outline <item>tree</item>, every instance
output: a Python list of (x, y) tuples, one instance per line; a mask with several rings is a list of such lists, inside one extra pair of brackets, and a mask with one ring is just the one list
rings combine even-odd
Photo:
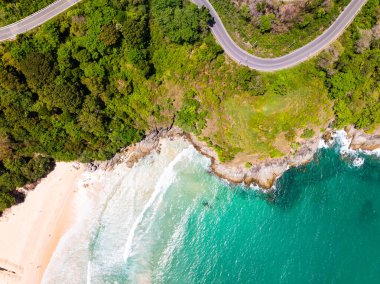
[(29, 161), (21, 167), (21, 172), (24, 177), (29, 181), (27, 182), (33, 182), (45, 176), (47, 172), (49, 172), (53, 167), (54, 163), (52, 158), (48, 157), (41, 156), (37, 156), (32, 158)]
[(184, 98), (181, 109), (177, 113), (177, 122), (180, 127), (187, 131), (199, 134), (205, 125), (206, 121), (205, 120), (206, 112), (201, 110), (201, 106), (198, 100), (195, 99), (196, 93), (192, 90), (185, 93)]
[(245, 4), (241, 6), (240, 10), (240, 14), (244, 20), (249, 21), (251, 18), (250, 10), (248, 5), (246, 4)]
[(5, 89), (10, 90), (15, 90), (21, 92), (26, 90), (26, 86), (25, 86), (22, 74), (20, 74), (13, 66), (9, 66), (6, 68), (0, 66), (0, 78), (1, 78), (0, 82), (0, 86)]
[(302, 29), (309, 25), (313, 20), (313, 16), (311, 14), (307, 14), (303, 17), (302, 22), (301, 20), (298, 24), (298, 26)]
[(105, 25), (107, 26), (103, 26), (101, 31), (99, 35), (99, 39), (107, 46), (111, 46), (116, 44), (120, 36), (120, 34), (119, 32), (114, 25)]
[(356, 84), (356, 80), (352, 72), (349, 72), (345, 73), (340, 73), (336, 74), (332, 77), (330, 81), (331, 85), (330, 92), (332, 98), (344, 98), (347, 94), (355, 89)]
[(86, 25), (86, 19), (83, 15), (79, 15), (77, 16), (73, 16), (71, 19), (70, 33), (76, 36), (84, 36), (86, 33), (87, 28)]
[(256, 4), (256, 10), (260, 13), (261, 13), (265, 12), (266, 6), (267, 5), (266, 2), (259, 2), (257, 3)]
[(165, 4), (160, 1), (158, 7), (161, 7), (158, 11), (157, 19), (163, 30), (164, 34), (168, 36), (171, 41), (178, 44), (189, 43), (193, 43), (197, 41), (201, 38), (202, 33), (205, 33), (208, 29), (208, 24), (212, 19), (207, 9), (205, 8), (199, 9), (194, 4), (182, 6), (178, 4), (173, 6), (174, 3), (170, 2)]
[(367, 49), (369, 48), (372, 41), (372, 32), (369, 28), (368, 30), (361, 30), (360, 32), (360, 36), (356, 43), (356, 52), (358, 53), (362, 53)]
[(269, 32), (272, 28), (272, 21), (275, 17), (275, 15), (271, 13), (270, 14), (261, 16), (260, 19), (260, 30), (262, 33)]
[(380, 21), (378, 21), (374, 27), (373, 25), (372, 32), (373, 38), (376, 40), (380, 39)]
[(82, 93), (79, 88), (76, 87), (75, 84), (53, 84), (48, 86), (41, 95), (40, 98), (48, 107), (48, 109), (53, 110), (54, 108), (58, 108), (62, 111), (66, 111), (70, 113), (78, 113), (80, 105), (82, 101)]
[(27, 81), (28, 85), (34, 92), (38, 92), (42, 89), (44, 85), (49, 84), (53, 82), (57, 73), (56, 64), (55, 66), (54, 61), (51, 55), (46, 55), (34, 52), (30, 52), (32, 53), (27, 54), (24, 59), (20, 63), (20, 69), (24, 75)]
[(123, 34), (127, 41), (127, 43), (130, 47), (137, 48), (141, 49), (147, 47), (149, 36), (149, 31), (147, 19), (146, 15), (141, 14), (137, 14), (132, 17), (128, 17), (125, 22), (123, 32)]
[(348, 107), (343, 100), (340, 99), (335, 103), (334, 108), (335, 114), (336, 112), (337, 119), (336, 124), (337, 122), (337, 127), (342, 127), (346, 125), (352, 124), (354, 122), (353, 120), (353, 116), (351, 111)]
[(105, 118), (103, 112), (103, 108), (102, 103), (99, 98), (92, 96), (87, 96), (84, 102), (84, 104), (80, 114), (78, 118), (80, 125), (83, 131), (91, 133), (97, 136), (101, 136), (105, 134)]
[(321, 7), (317, 9), (316, 13), (316, 17), (320, 19), (321, 18), (325, 17), (326, 13), (325, 9), (322, 7)]
[(0, 160), (4, 160), (6, 158), (10, 157), (11, 153), (12, 153), (11, 142), (8, 135), (5, 133), (0, 133)]

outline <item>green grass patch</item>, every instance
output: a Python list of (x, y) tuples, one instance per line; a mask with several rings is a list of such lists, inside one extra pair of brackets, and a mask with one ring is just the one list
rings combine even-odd
[[(228, 97), (222, 101), (218, 116), (212, 123), (216, 129), (212, 138), (214, 144), (221, 145), (228, 152), (232, 152), (236, 148), (247, 154), (256, 154), (262, 158), (271, 157), (279, 157), (285, 154), (281, 149), (281, 143), (289, 143), (285, 137), (283, 141), (277, 141), (281, 133), (295, 133), (295, 130), (313, 126), (317, 127), (326, 124), (332, 116), (331, 104), (328, 98), (327, 91), (323, 83), (324, 75), (315, 70), (312, 63), (306, 63), (299, 67), (272, 74), (262, 74), (267, 90), (264, 96), (251, 96), (247, 94), (238, 94)], [(279, 82), (284, 85), (286, 93), (278, 94), (273, 87)]]

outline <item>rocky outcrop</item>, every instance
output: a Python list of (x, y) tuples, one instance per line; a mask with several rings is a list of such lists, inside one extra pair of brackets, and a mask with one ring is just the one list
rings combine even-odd
[(320, 136), (303, 143), (298, 151), (294, 154), (279, 158), (267, 159), (258, 162), (254, 164), (248, 169), (244, 164), (237, 164), (222, 163), (220, 162), (216, 153), (212, 148), (208, 147), (206, 143), (197, 139), (194, 135), (187, 135), (190, 141), (200, 153), (211, 158), (212, 162), (211, 168), (216, 175), (229, 181), (235, 183), (243, 183), (248, 186), (252, 184), (257, 185), (265, 191), (268, 191), (274, 188), (275, 181), (279, 177), (290, 167), (295, 167), (309, 162), (317, 151), (320, 139)]
[(125, 163), (128, 167), (132, 167), (135, 163), (149, 154), (153, 151), (160, 151), (160, 139), (165, 138), (173, 139), (183, 137), (185, 136), (184, 132), (179, 128), (175, 127), (170, 127), (166, 128), (161, 128), (151, 132), (140, 142), (134, 144), (120, 150), (112, 159), (105, 161), (100, 162), (96, 161), (88, 164), (88, 168), (90, 171), (94, 171), (98, 169), (107, 170), (111, 170), (117, 165), (121, 163)]
[[(330, 146), (334, 143), (334, 137), (335, 131), (332, 129), (327, 129), (323, 134), (312, 139), (303, 141), (300, 148), (295, 153), (279, 158), (270, 158), (262, 161), (258, 161), (252, 165), (248, 170), (244, 163), (239, 165), (220, 162), (216, 153), (212, 148), (208, 147), (206, 143), (198, 140), (194, 135), (189, 135), (189, 139), (200, 152), (212, 159), (212, 169), (215, 174), (229, 181), (236, 183), (244, 183), (248, 186), (252, 184), (256, 184), (265, 191), (269, 191), (274, 188), (276, 180), (287, 170), (292, 167), (296, 167), (310, 162), (319, 148), (320, 142), (324, 141), (325, 145)], [(351, 142), (349, 148), (353, 150), (373, 151), (380, 148), (380, 127), (375, 130), (372, 134), (368, 134), (351, 126), (346, 128), (347, 135)]]
[[(321, 140), (324, 140), (327, 145), (333, 144), (334, 131), (330, 128), (324, 133), (312, 139), (306, 140), (302, 142), (300, 147), (296, 152), (280, 158), (269, 158), (255, 162), (248, 169), (245, 163), (224, 163), (220, 162), (217, 154), (214, 149), (208, 146), (206, 142), (199, 140), (195, 135), (186, 133), (177, 127), (171, 127), (167, 128), (161, 128), (154, 131), (147, 135), (145, 139), (140, 142), (123, 149), (110, 160), (103, 162), (93, 162), (88, 166), (91, 171), (96, 169), (111, 170), (116, 164), (125, 163), (129, 168), (141, 159), (149, 154), (153, 151), (160, 151), (160, 139), (166, 138), (173, 139), (185, 139), (191, 143), (200, 153), (210, 158), (212, 162), (211, 169), (214, 174), (230, 182), (238, 184), (244, 183), (246, 186), (257, 185), (266, 192), (273, 190), (276, 180), (287, 170), (292, 167), (296, 167), (307, 163), (311, 161), (318, 150)], [(348, 136), (352, 138), (351, 147), (354, 150), (362, 149), (366, 150), (380, 149), (380, 128), (372, 135), (367, 134), (360, 130), (351, 127), (346, 129)]]
[(378, 149), (380, 149), (380, 127), (371, 134), (367, 134), (362, 130), (355, 129), (355, 128), (351, 126), (352, 127), (348, 127), (344, 130), (347, 132), (348, 137), (352, 139), (351, 142), (350, 149), (355, 150), (359, 150), (359, 149), (368, 151), (372, 151)]

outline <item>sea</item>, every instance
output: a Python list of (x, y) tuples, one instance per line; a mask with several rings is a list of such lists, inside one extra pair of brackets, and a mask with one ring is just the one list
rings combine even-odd
[(60, 242), (43, 277), (43, 283), (87, 284), (120, 283), (291, 283), (380, 283), (380, 154), (348, 151), (349, 142), (342, 131), (335, 136), (336, 141), (332, 147), (321, 144), (321, 148), (309, 164), (288, 170), (277, 182), (273, 193), (267, 194), (254, 187), (248, 188), (242, 185), (232, 185), (210, 173), (210, 160), (197, 152), (193, 147), (183, 140), (163, 141), (159, 152), (151, 153), (132, 168), (120, 164), (111, 171), (99, 171), (85, 174), (78, 185), (81, 193), (77, 199), (77, 221)]

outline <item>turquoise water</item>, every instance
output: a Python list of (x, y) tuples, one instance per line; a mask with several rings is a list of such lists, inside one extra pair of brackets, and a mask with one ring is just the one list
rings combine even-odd
[[(379, 163), (369, 160), (359, 169), (349, 167), (332, 151), (325, 151), (318, 156), (317, 160), (306, 167), (290, 171), (279, 181), (277, 194), (270, 197), (236, 188), (232, 190), (215, 179), (202, 176), (206, 186), (214, 188), (213, 193), (203, 194), (202, 198), (210, 203), (210, 207), (202, 206), (201, 202), (196, 202), (191, 205), (194, 209), (188, 219), (181, 244), (174, 250), (172, 260), (164, 265), (155, 265), (156, 281), (162, 283), (346, 283), (379, 283), (380, 279), (380, 183)], [(197, 178), (197, 175), (189, 175), (183, 180)]]
[[(147, 195), (144, 203), (136, 207), (136, 214), (126, 227), (120, 225), (125, 223), (122, 214), (112, 220), (112, 216), (123, 211), (124, 205), (137, 198), (124, 195), (122, 190), (105, 205), (91, 236), (88, 250), (89, 262), (85, 274), (88, 283), (327, 283), (380, 283), (380, 163), (378, 158), (366, 156), (363, 166), (353, 167), (351, 159), (342, 158), (336, 149), (323, 149), (316, 156), (315, 160), (306, 166), (290, 170), (278, 180), (276, 193), (267, 195), (237, 186), (233, 187), (208, 173), (209, 160), (196, 153), (194, 149), (184, 147), (166, 163), (155, 182), (154, 189)], [(148, 170), (150, 164), (145, 164), (141, 169)]]

